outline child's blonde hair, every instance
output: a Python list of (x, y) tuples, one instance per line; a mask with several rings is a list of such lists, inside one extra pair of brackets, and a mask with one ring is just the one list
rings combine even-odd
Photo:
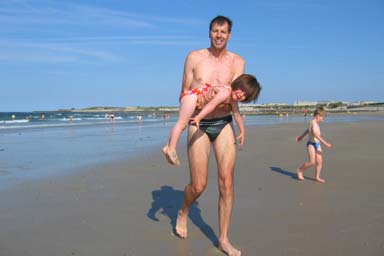
[(326, 109), (325, 111), (324, 107), (317, 107), (315, 111), (314, 112), (314, 116), (320, 115), (318, 116), (325, 117), (326, 115)]

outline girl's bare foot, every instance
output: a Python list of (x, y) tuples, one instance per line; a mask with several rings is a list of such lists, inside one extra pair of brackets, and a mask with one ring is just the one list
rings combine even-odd
[(187, 220), (188, 216), (184, 216), (182, 210), (179, 210), (178, 212), (177, 221), (176, 219), (176, 224), (175, 228), (176, 234), (182, 238), (186, 238), (187, 236)]
[(295, 171), (297, 171), (297, 175), (299, 180), (304, 180), (303, 171), (299, 168)]
[(241, 256), (241, 251), (240, 251), (232, 246), (229, 242), (230, 241), (220, 241), (219, 244), (219, 249), (221, 250), (229, 256)]
[(168, 162), (169, 163), (173, 165), (180, 165), (180, 161), (177, 154), (176, 150), (172, 149), (169, 148), (167, 144), (166, 146), (164, 146), (162, 150)]

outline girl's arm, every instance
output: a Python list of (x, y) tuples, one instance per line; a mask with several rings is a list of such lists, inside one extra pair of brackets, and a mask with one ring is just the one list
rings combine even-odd
[(196, 124), (197, 128), (199, 128), (199, 124), (201, 120), (209, 114), (220, 104), (226, 101), (230, 95), (231, 90), (228, 89), (223, 87), (219, 91), (214, 97), (212, 100), (207, 103), (199, 113), (199, 114), (195, 116), (196, 117), (190, 119), (192, 124)]
[(245, 137), (245, 129), (243, 117), (241, 115), (240, 110), (239, 112), (238, 102), (235, 102), (231, 103), (233, 115), (239, 129), (239, 136), (237, 136), (237, 140), (239, 141), (240, 146), (242, 146), (244, 145)]

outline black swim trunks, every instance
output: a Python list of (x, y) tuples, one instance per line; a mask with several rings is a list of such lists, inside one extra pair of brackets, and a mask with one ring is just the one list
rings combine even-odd
[[(211, 142), (215, 140), (222, 130), (227, 124), (232, 122), (232, 117), (233, 116), (229, 115), (223, 117), (211, 119), (203, 119), (201, 120), (199, 125), (201, 130), (207, 134)], [(190, 125), (195, 125), (196, 127), (195, 123)]]

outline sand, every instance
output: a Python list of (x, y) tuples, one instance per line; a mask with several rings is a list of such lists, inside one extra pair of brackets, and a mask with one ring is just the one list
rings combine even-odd
[[(306, 158), (305, 141), (298, 143), (293, 139), (305, 129), (302, 123), (248, 128), (245, 148), (239, 152), (236, 168), (235, 191), (235, 202), (229, 238), (246, 255), (350, 255), (384, 255), (384, 204), (383, 139), (384, 121), (354, 123), (334, 123), (322, 125), (323, 136), (334, 145), (333, 149), (324, 149), (324, 166), (322, 175), (327, 181), (324, 185), (314, 181), (314, 170), (310, 169), (305, 172), (306, 181), (298, 181), (294, 171)], [(74, 174), (35, 181), (20, 181), (17, 185), (0, 189), (0, 256), (37, 255), (41, 256), (64, 255), (120, 256), (130, 255), (224, 255), (216, 247), (218, 231), (217, 214), (217, 177), (214, 160), (210, 162), (209, 183), (207, 189), (191, 211), (189, 226), (189, 239), (180, 239), (172, 233), (176, 214), (182, 200), (182, 191), (189, 178), (186, 162), (185, 147), (179, 149), (182, 163), (179, 167), (168, 166), (162, 155), (161, 149), (143, 153), (141, 157), (131, 160), (108, 163), (79, 170)]]

